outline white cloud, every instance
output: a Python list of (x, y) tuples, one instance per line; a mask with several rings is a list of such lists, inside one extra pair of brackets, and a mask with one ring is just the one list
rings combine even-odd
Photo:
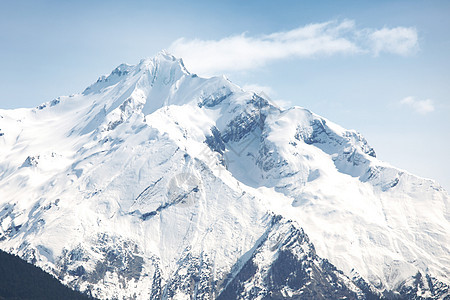
[(293, 106), (292, 102), (288, 100), (278, 99), (274, 99), (276, 100), (272, 100), (272, 102), (279, 106), (279, 107), (283, 109), (287, 109)]
[(426, 114), (434, 111), (435, 109), (433, 102), (431, 99), (421, 100), (417, 100), (413, 97), (410, 96), (405, 98), (400, 101), (400, 104), (405, 105), (413, 109), (418, 113), (422, 114)]
[(259, 94), (263, 94), (265, 97), (270, 99), (270, 100), (281, 108), (286, 109), (292, 106), (292, 102), (290, 101), (285, 100), (281, 99), (272, 99), (272, 97), (276, 96), (276, 92), (269, 86), (264, 86), (256, 84), (245, 84), (242, 88), (247, 91), (251, 91), (256, 93)]
[(369, 39), (372, 45), (373, 52), (378, 56), (381, 52), (385, 52), (392, 53), (402, 55), (407, 55), (413, 53), (418, 47), (418, 42), (417, 31), (413, 28), (396, 27), (391, 29), (387, 28), (384, 28), (380, 30), (377, 30), (369, 34)]
[(274, 96), (275, 94), (274, 90), (269, 86), (264, 86), (256, 84), (245, 84), (242, 88), (247, 91), (250, 91), (258, 93), (264, 92), (263, 93), (270, 97)]
[(210, 75), (224, 72), (249, 70), (263, 66), (268, 62), (292, 57), (307, 58), (340, 54), (373, 53), (377, 55), (382, 52), (389, 52), (405, 56), (417, 47), (417, 34), (415, 29), (411, 28), (399, 27), (391, 29), (385, 28), (378, 30), (365, 28), (360, 30), (356, 28), (354, 21), (346, 20), (340, 22), (333, 21), (313, 24), (287, 31), (277, 32), (271, 34), (258, 36), (249, 36), (244, 33), (216, 40), (204, 40), (196, 39), (190, 40), (183, 38), (174, 41), (168, 50), (175, 55), (183, 58), (188, 68), (195, 72), (206, 75)]

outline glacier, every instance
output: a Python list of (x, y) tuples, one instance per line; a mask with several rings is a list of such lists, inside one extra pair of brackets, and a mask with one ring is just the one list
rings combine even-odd
[(436, 181), (419, 177), (377, 159), (375, 151), (360, 133), (346, 129), (302, 107), (280, 108), (265, 95), (243, 90), (224, 77), (202, 78), (189, 72), (180, 59), (162, 51), (153, 58), (141, 60), (137, 65), (122, 64), (78, 94), (60, 97), (31, 109), (0, 110), (0, 248), (17, 255), (52, 274), (65, 284), (100, 299), (295, 299), (334, 298), (367, 299), (387, 298), (442, 299), (449, 297), (450, 271), (450, 235), (449, 195)]

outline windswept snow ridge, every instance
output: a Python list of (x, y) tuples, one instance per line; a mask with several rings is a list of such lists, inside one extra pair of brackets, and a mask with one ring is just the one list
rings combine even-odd
[(374, 150), (359, 132), (347, 130), (301, 107), (281, 109), (263, 96), (243, 90), (223, 77), (201, 78), (187, 71), (181, 60), (161, 51), (155, 58), (143, 60), (135, 66), (123, 64), (79, 94), (58, 98), (32, 109), (0, 110), (0, 248), (18, 255), (44, 269), (69, 286), (99, 298), (140, 299), (226, 299), (347, 298), (351, 299), (392, 298), (442, 299), (449, 296), (450, 252), (449, 194), (434, 181), (418, 177), (378, 160)]

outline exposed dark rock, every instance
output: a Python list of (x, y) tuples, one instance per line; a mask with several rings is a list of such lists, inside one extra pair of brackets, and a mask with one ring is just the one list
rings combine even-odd
[(38, 165), (40, 156), (39, 155), (37, 156), (28, 156), (22, 165), (22, 167), (36, 167)]
[[(174, 205), (185, 202), (185, 201), (191, 194), (196, 193), (200, 190), (199, 189), (198, 186), (195, 186), (186, 192), (181, 193), (176, 196), (173, 200), (174, 201), (164, 203), (161, 205), (154, 211), (143, 213), (140, 218), (144, 221), (145, 221), (153, 217), (162, 211)], [(133, 212), (136, 213), (138, 212)]]
[(225, 145), (224, 141), (221, 134), (219, 130), (215, 127), (215, 126), (211, 128), (211, 131), (212, 135), (206, 137), (206, 141), (205, 142), (209, 147), (212, 150), (217, 152), (221, 154), (223, 154), (224, 151), (226, 146)]
[(416, 300), (435, 299), (450, 299), (450, 295), (449, 286), (441, 282), (427, 274), (424, 276), (419, 272), (412, 278), (411, 282), (400, 285), (397, 291), (391, 291), (385, 294), (387, 299), (412, 299)]
[(187, 249), (187, 253), (178, 263), (178, 269), (175, 273), (163, 288), (163, 298), (172, 299), (178, 291), (181, 291), (192, 299), (214, 299), (214, 295), (216, 284), (217, 283), (213, 276), (213, 264), (209, 257), (202, 253), (195, 256)]
[[(295, 136), (296, 139), (310, 145), (314, 144), (316, 146), (320, 148), (329, 154), (331, 154), (329, 151), (339, 145), (349, 144), (350, 140), (354, 140), (358, 145), (363, 153), (373, 157), (377, 157), (373, 148), (372, 148), (361, 134), (349, 131), (344, 134), (344, 139), (335, 133), (326, 125), (326, 121), (322, 119), (314, 119), (310, 124), (310, 128), (305, 128), (299, 127)], [(323, 145), (328, 145), (328, 147), (321, 146)], [(352, 151), (348, 152), (352, 154)]]
[(223, 87), (219, 89), (214, 93), (211, 94), (207, 96), (202, 97), (201, 102), (198, 103), (198, 106), (201, 107), (205, 106), (207, 107), (211, 107), (215, 106), (219, 104), (227, 98), (231, 96), (233, 94), (229, 88), (225, 86), (223, 86)]
[(132, 279), (137, 280), (141, 277), (142, 270), (144, 263), (144, 259), (139, 253), (136, 244), (130, 241), (113, 237), (103, 234), (98, 237), (98, 241), (95, 249), (90, 249), (101, 255), (104, 259), (98, 260), (92, 272), (87, 272), (84, 266), (90, 259), (88, 252), (81, 245), (69, 251), (65, 250), (58, 262), (58, 266), (61, 271), (59, 275), (61, 279), (65, 277), (65, 273), (74, 277), (71, 283), (72, 286), (77, 287), (80, 280), (89, 282), (95, 284), (102, 280), (108, 272), (117, 274), (122, 283), (126, 286), (126, 282)]
[(233, 142), (238, 142), (248, 134), (252, 132), (257, 128), (262, 129), (264, 124), (265, 117), (259, 109), (253, 108), (253, 109), (249, 108), (230, 121), (227, 125), (226, 130), (222, 134), (223, 139), (224, 143)]
[[(363, 292), (356, 293), (353, 291), (358, 289), (346, 276), (326, 260), (320, 258), (316, 255), (314, 247), (310, 242), (306, 234), (289, 221), (279, 219), (265, 235), (250, 257), (221, 293), (217, 299), (254, 299), (258, 298), (267, 299), (338, 299), (342, 298), (351, 299), (363, 298)], [(261, 263), (260, 257), (273, 257), (273, 261), (268, 261)]]
[(157, 265), (154, 273), (153, 278), (151, 290), (151, 295), (150, 299), (154, 299), (157, 300), (162, 299), (163, 292), (162, 289), (162, 283), (161, 274), (159, 269)]

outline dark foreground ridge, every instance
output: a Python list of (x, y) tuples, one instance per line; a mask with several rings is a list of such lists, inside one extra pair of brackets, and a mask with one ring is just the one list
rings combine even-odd
[(0, 300), (7, 299), (16, 299), (14, 300), (29, 299), (93, 299), (70, 289), (63, 285), (56, 279), (39, 268), (30, 264), (16, 256), (12, 255), (0, 250)]

